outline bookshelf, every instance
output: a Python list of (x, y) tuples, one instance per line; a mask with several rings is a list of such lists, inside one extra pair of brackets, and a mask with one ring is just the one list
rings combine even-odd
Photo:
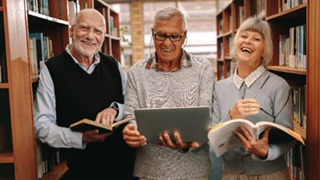
[[(245, 19), (251, 16), (255, 16), (259, 18), (267, 21), (272, 25), (274, 41), (274, 52), (273, 57), (268, 67), (269, 70), (282, 77), (292, 86), (305, 86), (305, 102), (306, 128), (294, 120), (294, 130), (300, 134), (306, 141), (306, 168), (305, 166), (306, 179), (311, 180), (319, 179), (320, 175), (320, 146), (319, 142), (320, 134), (319, 108), (320, 106), (319, 85), (320, 81), (319, 76), (320, 62), (317, 60), (320, 52), (317, 45), (320, 41), (319, 35), (320, 27), (318, 18), (320, 15), (320, 1), (308, 0), (301, 4), (284, 4), (284, 2), (293, 2), (295, 1), (272, 0), (232, 0), (229, 4), (216, 15), (217, 39), (218, 52), (217, 53), (217, 76), (218, 80), (229, 77), (230, 62), (228, 43), (228, 38), (233, 37), (240, 24), (240, 17), (244, 16)], [(280, 47), (280, 39), (279, 35), (284, 34), (289, 34), (290, 28), (305, 25), (306, 39), (304, 53), (306, 55), (304, 67), (293, 67), (280, 65), (282, 59)], [(241, 13), (243, 4), (244, 13)], [(229, 27), (232, 23), (231, 33)], [(293, 55), (297, 59), (297, 53)]]
[[(46, 5), (32, 7), (29, 2), (41, 2), (36, 0), (26, 0), (22, 1), (16, 0), (0, 0), (0, 78), (0, 125), (4, 127), (5, 139), (5, 148), (0, 151), (0, 179), (20, 179), (31, 180), (38, 179), (37, 150), (37, 145), (40, 143), (36, 141), (34, 133), (33, 106), (33, 92), (36, 88), (39, 77), (33, 70), (33, 61), (30, 49), (30, 34), (34, 33), (41, 34), (49, 39), (48, 44), (51, 49), (48, 49), (48, 57), (41, 60), (45, 60), (64, 51), (66, 45), (70, 43), (69, 34), (70, 23), (69, 18), (68, 0), (48, 0)], [(105, 48), (105, 53), (112, 54), (120, 61), (119, 15), (110, 6), (103, 1), (98, 0), (90, 1), (79, 0), (84, 6), (86, 2), (87, 8), (98, 8), (104, 6), (107, 12), (105, 16), (108, 23), (111, 15), (114, 21), (113, 28), (117, 32), (111, 35), (106, 33)], [(41, 179), (59, 179), (67, 171), (66, 162), (62, 162), (56, 166), (53, 171), (44, 174)], [(109, 33), (109, 25), (107, 28)]]
[(307, 167), (307, 180), (314, 180), (319, 179), (320, 175), (320, 145), (319, 141), (320, 135), (320, 123), (319, 119), (320, 115), (319, 113), (320, 101), (319, 90), (320, 78), (320, 63), (318, 59), (320, 57), (318, 45), (320, 42), (319, 34), (320, 30), (320, 26), (318, 17), (320, 17), (320, 1), (308, 0), (307, 5), (307, 63), (307, 96), (306, 100), (307, 112), (307, 138), (306, 155)]
[[(19, 12), (27, 12), (25, 4), (10, 0), (0, 0), (0, 7), (1, 49), (2, 73), (3, 71), (2, 77), (6, 76), (0, 84), (0, 98), (1, 120), (6, 126), (5, 132), (6, 140), (6, 146), (5, 150), (0, 152), (0, 179), (27, 179), (34, 180), (37, 176), (37, 172), (35, 148), (35, 141), (33, 125), (33, 110), (32, 91), (28, 51), (28, 44), (27, 13), (16, 13)], [(8, 115), (7, 116), (3, 116), (2, 112)], [(6, 65), (2, 65), (4, 61)]]

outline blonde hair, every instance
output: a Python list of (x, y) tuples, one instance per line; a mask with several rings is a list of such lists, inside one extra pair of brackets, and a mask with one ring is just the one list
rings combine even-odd
[(262, 36), (264, 39), (264, 56), (262, 60), (262, 64), (263, 63), (265, 67), (271, 59), (273, 55), (273, 44), (272, 37), (271, 28), (269, 23), (263, 20), (261, 20), (257, 18), (252, 18), (252, 17), (247, 19), (243, 22), (235, 35), (230, 53), (233, 57), (236, 57), (236, 51), (235, 53), (236, 43), (239, 38), (241, 33), (244, 31), (252, 31), (257, 32), (262, 35)]

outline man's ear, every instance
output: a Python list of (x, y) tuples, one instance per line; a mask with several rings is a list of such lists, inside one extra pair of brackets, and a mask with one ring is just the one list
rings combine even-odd
[(75, 25), (72, 25), (70, 29), (70, 37), (72, 38), (74, 35)]

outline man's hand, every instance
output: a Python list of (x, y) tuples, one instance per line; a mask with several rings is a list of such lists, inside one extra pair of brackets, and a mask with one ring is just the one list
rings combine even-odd
[(107, 108), (105, 109), (99, 113), (98, 114), (96, 117), (95, 121), (100, 123), (108, 125), (112, 125), (117, 114), (117, 111), (115, 109), (111, 108)]
[(97, 129), (93, 129), (95, 130), (88, 130), (84, 132), (83, 131), (82, 141), (85, 142), (100, 142), (104, 141), (106, 137), (110, 136), (113, 132), (103, 133), (99, 134), (99, 130)]
[(145, 136), (139, 135), (141, 134), (137, 131), (137, 127), (133, 124), (127, 124), (123, 130), (123, 135), (124, 141), (129, 145), (127, 146), (134, 147), (139, 147), (143, 146), (147, 144)]
[(245, 127), (241, 126), (241, 129), (244, 133), (245, 137), (239, 132), (238, 131), (234, 131), (234, 132), (238, 138), (242, 143), (246, 151), (250, 152), (250, 153), (254, 154), (263, 159), (267, 158), (268, 154), (268, 147), (269, 149), (268, 142), (268, 138), (269, 132), (271, 128), (269, 127), (265, 130), (262, 138), (256, 141), (257, 140), (254, 140), (249, 132)]
[(181, 135), (177, 132), (174, 132), (174, 136), (175, 142), (172, 141), (168, 133), (164, 133), (162, 136), (159, 136), (160, 141), (161, 141), (163, 146), (169, 147), (173, 149), (183, 150), (184, 149), (188, 149), (192, 147), (194, 148), (198, 148), (199, 147), (199, 143), (197, 142), (192, 142), (184, 143), (180, 136)]

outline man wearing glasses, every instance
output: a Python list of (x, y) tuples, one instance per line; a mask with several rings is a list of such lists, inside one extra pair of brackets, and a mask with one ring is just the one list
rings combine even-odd
[[(125, 98), (125, 116), (129, 117), (134, 115), (134, 110), (141, 108), (158, 108), (177, 107), (206, 106), (211, 108), (212, 102), (212, 95), (214, 80), (214, 73), (212, 64), (206, 59), (199, 58), (187, 53), (183, 48), (187, 35), (186, 20), (184, 15), (177, 9), (173, 7), (167, 7), (157, 12), (155, 16), (151, 29), (152, 33), (152, 38), (155, 48), (155, 52), (146, 59), (138, 62), (132, 66), (128, 73), (128, 77), (127, 90)], [(146, 142), (146, 138), (138, 132), (138, 128), (134, 122), (124, 127), (123, 134), (124, 139), (129, 146), (137, 148), (134, 173), (141, 180), (174, 180), (178, 179), (191, 180), (208, 180), (210, 172), (209, 146), (207, 142), (183, 142), (178, 133), (175, 133), (171, 140), (169, 134), (160, 135), (161, 144), (151, 144)]]
[(87, 118), (106, 124), (110, 125), (115, 121), (123, 119), (123, 108), (126, 80), (126, 75), (118, 61), (111, 56), (99, 52), (105, 38), (106, 26), (105, 19), (101, 13), (93, 9), (86, 9), (79, 12), (74, 23), (71, 28), (70, 32), (73, 42), (67, 46), (64, 52), (48, 60), (42, 70), (40, 75), (40, 79), (35, 102), (35, 121), (36, 137), (44, 143), (48, 144), (53, 147), (61, 148), (65, 148), (67, 153), (67, 164), (69, 169), (63, 179), (113, 179), (126, 180), (137, 179), (132, 176), (135, 149), (128, 147), (122, 137), (122, 130), (124, 126), (118, 127), (115, 131), (107, 133), (100, 133), (97, 129), (80, 132), (70, 131), (69, 125), (82, 119)]

